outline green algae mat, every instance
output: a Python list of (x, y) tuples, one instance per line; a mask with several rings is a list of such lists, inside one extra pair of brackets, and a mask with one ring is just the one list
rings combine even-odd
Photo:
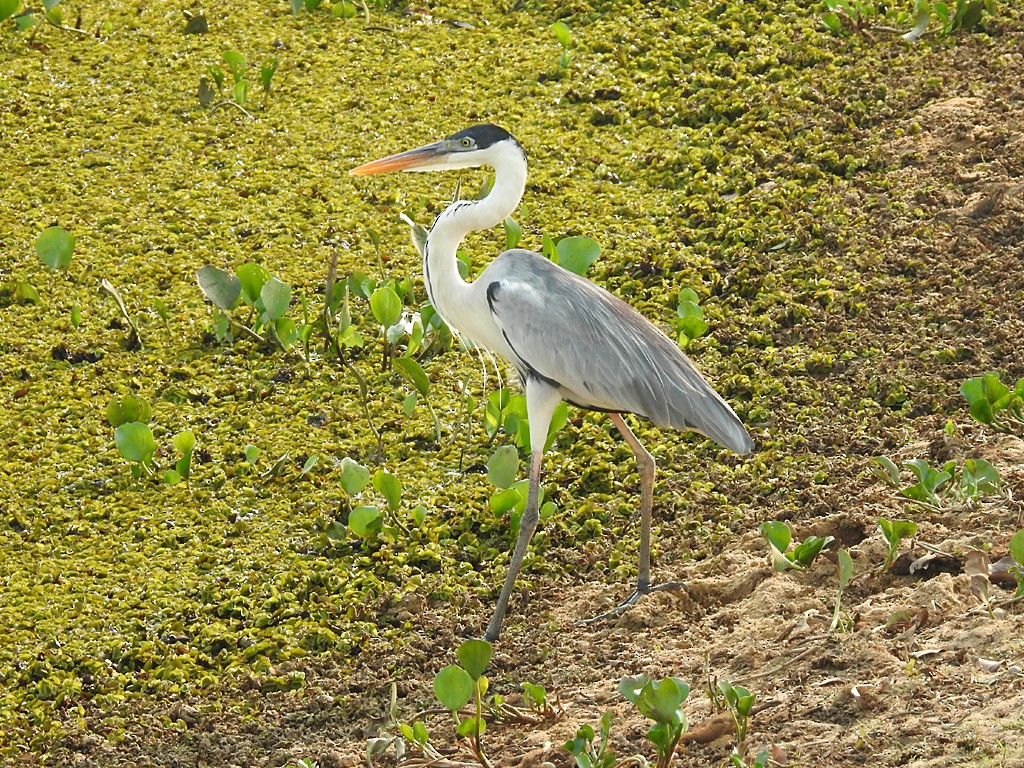
[[(920, 161), (888, 150), (922, 127), (901, 118), (943, 92), (942, 62), (968, 42), (996, 56), (1020, 30), (1020, 10), (1001, 8), (972, 33), (941, 35), (941, 22), (916, 46), (899, 38), (915, 21), (894, 9), (858, 25), (804, 2), (566, 2), (291, 5), (250, 0), (205, 6), (114, 1), (103, 4), (71, 3), (0, 21), (0, 712), (0, 758), (46, 762), (48, 749), (71, 735), (97, 729), (114, 745), (132, 730), (123, 708), (184, 698), (213, 700), (237, 685), (266, 695), (305, 690), (309, 665), (329, 663), (341, 676), (380, 650), (399, 654), (420, 637), (418, 601), (446, 618), (451, 633), (480, 633), (514, 542), (505, 510), (496, 511), (486, 464), (498, 446), (518, 444), (514, 406), (501, 410), (510, 372), (460, 345), (430, 316), (405, 216), (426, 225), (459, 190), (450, 176), (350, 177), (348, 168), (489, 121), (509, 129), (527, 150), (532, 173), (517, 220), (525, 247), (541, 251), (545, 237), (590, 236), (602, 251), (587, 275), (670, 331), (696, 302), (709, 329), (686, 348), (757, 438), (755, 456), (742, 460), (695, 436), (661, 432), (633, 422), (662, 469), (656, 493), (664, 563), (704, 558), (767, 518), (797, 520), (823, 516), (821, 496), (871, 483), (864, 462), (959, 414), (958, 382), (987, 368), (1024, 372), (1012, 337), (973, 344), (947, 336), (939, 307), (914, 320), (908, 278), (928, 274), (928, 263), (879, 242), (878, 215), (912, 222), (902, 236), (930, 241), (927, 203), (898, 194), (898, 171)], [(542, 592), (599, 582), (624, 597), (635, 575), (637, 483), (630, 454), (605, 416), (569, 409), (545, 463), (548, 506), (524, 573)], [(509, 232), (472, 234), (463, 247), (468, 275), (504, 249)], [(570, 625), (511, 606), (505, 634)], [(461, 176), (461, 195), (475, 195), (488, 176), (481, 170)], [(147, 425), (143, 448), (125, 448), (127, 422)], [(112, 419), (132, 397), (146, 401), (147, 413)], [(238, 270), (242, 276), (238, 306), (221, 294)]]

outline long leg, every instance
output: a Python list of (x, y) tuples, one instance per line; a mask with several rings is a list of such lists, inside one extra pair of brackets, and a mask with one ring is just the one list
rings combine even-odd
[(653, 494), (656, 465), (654, 458), (643, 446), (619, 413), (610, 413), (610, 418), (634, 453), (637, 463), (641, 487), (641, 524), (637, 586), (634, 592), (619, 605), (610, 611), (587, 620), (581, 620), (576, 624), (584, 624), (619, 615), (649, 592), (680, 588), (684, 586), (682, 582), (672, 582), (652, 587), (650, 580), (650, 555), (652, 520)]
[(507, 574), (493, 614), (483, 638), (491, 642), (498, 639), (509, 599), (526, 553), (527, 548), (535, 532), (539, 519), (540, 478), (544, 448), (554, 410), (562, 400), (556, 391), (539, 382), (529, 381), (526, 388), (527, 408), (530, 427), (531, 453), (529, 488), (526, 507), (520, 521), (520, 529)]

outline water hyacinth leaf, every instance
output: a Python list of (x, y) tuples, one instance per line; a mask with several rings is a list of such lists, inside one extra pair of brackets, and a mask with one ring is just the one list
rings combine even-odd
[(20, 0), (0, 0), (0, 21), (5, 20), (17, 12), (20, 6)]
[(567, 49), (571, 46), (571, 30), (564, 22), (558, 21), (551, 25), (551, 29), (555, 36), (560, 46)]
[(247, 444), (242, 451), (246, 462), (254, 466), (260, 453), (260, 449), (256, 446), (252, 444)]
[(486, 721), (481, 718), (469, 717), (459, 723), (456, 729), (457, 734), (462, 737), (468, 737), (475, 734), (479, 735), (484, 733), (486, 729)]
[(468, 703), (473, 694), (474, 682), (466, 670), (457, 665), (449, 665), (443, 669), (436, 675), (433, 686), (435, 694), (438, 699), (445, 708), (456, 713), (461, 707)]
[(899, 470), (895, 463), (885, 456), (876, 456), (871, 459), (869, 468), (878, 479), (892, 487), (898, 487), (900, 484), (900, 475)]
[(190, 430), (184, 430), (176, 435), (172, 440), (172, 444), (177, 451), (182, 454), (181, 458), (176, 462), (175, 469), (182, 479), (188, 480), (190, 476), (190, 465), (196, 442), (195, 434)]
[(379, 323), (386, 328), (393, 326), (400, 320), (402, 313), (402, 303), (397, 293), (390, 286), (383, 286), (373, 291), (370, 297), (370, 304), (372, 313)]
[(141, 464), (148, 463), (156, 449), (154, 437), (148, 425), (140, 422), (129, 422), (117, 427), (114, 434), (116, 447), (123, 458), (130, 462)]
[(370, 471), (349, 457), (344, 457), (341, 462), (341, 478), (340, 480), (342, 487), (349, 496), (355, 495), (365, 488), (370, 481)]
[(265, 317), (272, 322), (282, 318), (287, 311), (290, 302), (291, 288), (276, 277), (271, 277), (262, 285), (259, 295), (263, 305)]
[(352, 510), (348, 522), (349, 529), (357, 536), (364, 539), (371, 532), (380, 527), (380, 512), (375, 506), (359, 506)]
[(274, 57), (264, 62), (261, 68), (261, 82), (264, 92), (268, 94), (270, 93), (272, 79), (278, 68), (279, 64), (279, 57)]
[(1012, 558), (1020, 565), (1024, 568), (1024, 529), (1016, 532), (1011, 538), (1009, 544), (1009, 551)]
[(847, 586), (853, 577), (854, 567), (852, 559), (847, 549), (840, 549), (837, 553), (837, 561), (839, 576), (839, 586), (841, 590)]
[(241, 296), (247, 305), (255, 307), (264, 285), (271, 277), (269, 272), (261, 265), (250, 262), (236, 267), (235, 272), (241, 283)]
[(317, 455), (313, 455), (306, 459), (300, 472), (300, 477), (305, 475), (309, 473), (318, 462), (320, 457)]
[(183, 478), (177, 470), (173, 469), (168, 469), (163, 474), (162, 480), (166, 485), (173, 486), (179, 484)]
[(513, 509), (519, 504), (524, 502), (525, 499), (517, 488), (511, 487), (492, 495), (489, 502), (494, 514), (500, 516)]
[(350, 19), (355, 17), (357, 12), (355, 5), (347, 0), (342, 0), (333, 5), (331, 10), (332, 14), (335, 18)]
[(521, 684), (524, 700), (530, 708), (542, 712), (547, 708), (546, 689), (542, 686), (524, 682)]
[(65, 269), (71, 263), (76, 238), (61, 226), (52, 226), (47, 228), (40, 234), (35, 243), (35, 249), (38, 256), (50, 269), (57, 270)]
[(809, 567), (824, 547), (833, 541), (835, 537), (829, 536), (823, 538), (814, 535), (808, 537), (794, 548), (790, 559), (804, 567)]
[(781, 552), (785, 552), (791, 543), (792, 537), (792, 533), (788, 525), (784, 522), (772, 521), (767, 521), (758, 526), (758, 529), (773, 546)]
[(230, 50), (224, 50), (222, 55), (230, 70), (236, 84), (245, 79), (246, 67), (246, 57), (238, 51)]
[(403, 413), (407, 419), (411, 419), (418, 401), (418, 395), (416, 392), (412, 392), (404, 398), (402, 406)]
[(561, 238), (555, 246), (558, 254), (558, 264), (569, 271), (579, 275), (584, 275), (590, 267), (600, 256), (600, 245), (591, 238), (579, 236)]
[(505, 246), (506, 250), (516, 248), (520, 241), (523, 233), (521, 227), (515, 219), (509, 216), (504, 219), (503, 225), (505, 236)]
[(249, 85), (249, 81), (244, 79), (237, 82), (233, 87), (231, 93), (232, 101), (241, 106), (247, 105)]
[(487, 478), (496, 488), (509, 488), (515, 482), (519, 469), (520, 460), (518, 451), (515, 446), (507, 445), (498, 448), (487, 461)]
[(473, 680), (479, 680), (491, 659), (493, 651), (491, 644), (485, 640), (472, 639), (463, 642), (457, 650), (457, 655), (461, 665), (468, 673)]
[(628, 676), (621, 679), (619, 686), (619, 691), (626, 699), (635, 704), (638, 702), (640, 693), (651, 680), (645, 675), (641, 674), (634, 676)]
[(423, 369), (417, 361), (407, 357), (393, 359), (392, 363), (413, 385), (419, 394), (425, 397), (429, 394), (430, 385), (429, 380)]
[(115, 396), (108, 404), (106, 414), (111, 426), (118, 427), (125, 423), (132, 422), (148, 423), (152, 417), (152, 409), (149, 403), (144, 398), (133, 395), (126, 395), (120, 398)]
[(197, 282), (204, 295), (218, 308), (225, 311), (230, 311), (237, 306), (242, 290), (242, 283), (238, 276), (227, 272), (212, 265), (208, 265), (201, 268), (197, 274)]
[(641, 690), (636, 702), (637, 706), (641, 713), (659, 723), (666, 724), (676, 724), (682, 721), (681, 705), (689, 695), (689, 685), (677, 678), (669, 677), (659, 681), (649, 681)]
[[(283, 347), (287, 348), (292, 346), (300, 336), (298, 327), (293, 319), (286, 317), (278, 319), (273, 326), (278, 339)], [(304, 326), (302, 331), (307, 332), (307, 339), (313, 330), (313, 326)]]
[(374, 488), (385, 497), (389, 509), (393, 511), (399, 508), (402, 494), (402, 485), (398, 478), (385, 470), (378, 470), (373, 477), (372, 483)]
[(979, 495), (998, 492), (1001, 485), (1001, 480), (997, 470), (991, 463), (982, 459), (965, 459), (962, 475), (962, 489), (966, 496), (973, 497)]

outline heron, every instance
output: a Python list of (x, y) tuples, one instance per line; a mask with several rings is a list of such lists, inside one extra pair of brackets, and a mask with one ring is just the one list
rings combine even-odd
[(436, 217), (422, 250), (424, 284), (430, 302), (447, 324), (479, 346), (506, 359), (517, 372), (525, 391), (531, 448), (527, 500), (508, 571), (483, 639), (497, 641), (511, 595), (539, 519), (539, 493), (544, 449), (554, 411), (564, 401), (587, 410), (606, 412), (636, 457), (641, 489), (639, 559), (636, 589), (614, 609), (592, 620), (621, 614), (643, 596), (656, 590), (683, 586), (677, 583), (654, 585), (651, 581), (651, 538), (655, 461), (624, 420), (623, 413), (646, 417), (658, 427), (696, 431), (739, 454), (749, 454), (754, 443), (739, 418), (674, 341), (624, 301), (586, 279), (563, 268), (535, 252), (517, 248), (503, 252), (469, 283), (459, 273), (456, 252), (468, 232), (496, 227), (515, 211), (524, 193), (528, 162), (521, 144), (505, 129), (488, 123), (464, 129), (444, 139), (351, 168), (350, 174), (365, 175), (399, 171), (441, 171), (487, 166), (495, 171), (491, 191), (479, 200), (456, 200)]

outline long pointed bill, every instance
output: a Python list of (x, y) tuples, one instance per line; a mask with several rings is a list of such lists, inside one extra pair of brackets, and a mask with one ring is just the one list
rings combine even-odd
[(363, 164), (349, 170), (350, 174), (357, 175), (367, 175), (398, 171), (430, 170), (443, 167), (445, 159), (450, 152), (446, 141), (440, 141)]

